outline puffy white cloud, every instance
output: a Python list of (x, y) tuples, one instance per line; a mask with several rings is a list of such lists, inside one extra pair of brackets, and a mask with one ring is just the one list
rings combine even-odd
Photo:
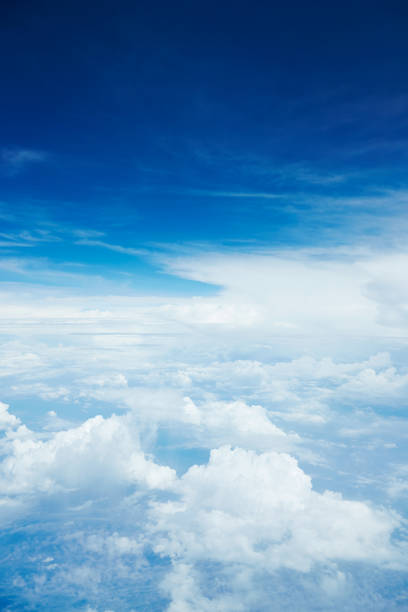
[(2, 430), (16, 427), (20, 424), (20, 420), (14, 415), (9, 412), (9, 406), (1, 401), (0, 403), (0, 429)]
[(167, 609), (170, 612), (191, 612), (195, 611), (206, 612), (244, 612), (248, 610), (247, 603), (240, 598), (241, 593), (218, 594), (214, 597), (206, 597), (203, 593), (200, 587), (200, 575), (191, 565), (184, 563), (178, 563), (173, 565), (172, 571), (168, 573), (161, 586), (162, 590), (172, 599)]
[(257, 453), (236, 448), (223, 447), (212, 451), (208, 465), (194, 466), (173, 486), (180, 496), (179, 500), (155, 504), (152, 510), (157, 530), (162, 536), (155, 550), (184, 563), (203, 561), (244, 564), (267, 571), (286, 568), (307, 572), (316, 564), (337, 561), (360, 561), (398, 567), (403, 565), (403, 556), (391, 542), (391, 534), (400, 524), (400, 518), (390, 511), (375, 509), (364, 503), (344, 500), (341, 495), (327, 491), (321, 494), (313, 490), (310, 478), (301, 470), (293, 457), (275, 452)]
[(340, 398), (348, 399), (349, 401), (364, 402), (370, 405), (384, 405), (390, 407), (405, 408), (408, 389), (408, 374), (398, 372), (395, 367), (390, 367), (382, 369), (378, 371), (371, 367), (365, 367), (352, 376), (348, 376), (344, 382), (337, 390), (336, 395)]
[[(9, 398), (14, 395), (37, 399), (33, 421), (45, 418), (46, 427), (40, 432), (30, 430), (0, 403), (0, 427), (6, 432), (1, 441), (0, 510), (7, 508), (9, 517), (36, 500), (63, 499), (64, 511), (77, 522), (94, 514), (111, 524), (99, 533), (82, 525), (79, 559), (70, 564), (59, 554), (59, 576), (49, 587), (58, 593), (66, 584), (85, 592), (93, 581), (96, 609), (104, 609), (97, 595), (114, 565), (121, 580), (147, 541), (173, 565), (163, 586), (172, 611), (302, 609), (295, 605), (283, 607), (278, 595), (259, 587), (260, 596), (251, 601), (249, 593), (256, 594), (259, 575), (263, 572), (279, 591), (283, 583), (278, 572), (293, 572), (297, 586), (304, 580), (338, 604), (322, 604), (320, 609), (347, 609), (335, 599), (353, 582), (343, 564), (369, 564), (382, 568), (406, 568), (400, 547), (391, 538), (401, 519), (390, 511), (322, 491), (318, 460), (313, 466), (314, 490), (309, 477), (285, 451), (304, 457), (305, 447), (319, 453), (332, 489), (349, 491), (357, 478), (374, 486), (380, 446), (391, 454), (399, 452), (394, 429), (387, 428), (367, 407), (401, 408), (405, 401), (408, 377), (402, 353), (391, 352), (398, 342), (390, 336), (406, 336), (404, 275), (390, 270), (406, 265), (404, 257), (381, 260), (367, 253), (332, 253), (202, 255), (171, 262), (173, 272), (220, 285), (219, 293), (210, 297), (151, 298), (119, 295), (72, 295), (71, 291), (11, 288), (0, 297), (3, 330), (16, 336), (0, 348), (3, 384)], [(191, 467), (179, 479), (170, 467), (158, 464), (146, 452), (150, 450), (178, 469), (197, 460), (198, 448), (219, 448), (206, 465)], [(381, 485), (398, 504), (406, 491), (406, 473), (400, 470), (393, 479), (382, 477)], [(217, 593), (207, 585), (214, 566), (224, 575)], [(138, 528), (145, 529), (145, 502), (156, 499), (147, 515), (150, 528), (139, 540)], [(39, 600), (48, 587), (39, 579), (36, 590)], [(127, 514), (126, 529), (111, 508)], [(283, 430), (296, 423), (302, 438)], [(127, 413), (86, 418), (82, 415), (109, 414), (123, 410)], [(339, 452), (351, 458), (345, 468)], [(384, 353), (381, 336), (385, 336), (388, 353)], [(403, 462), (402, 452), (393, 460)]]
[[(113, 415), (109, 418), (97, 416), (87, 420), (79, 426), (49, 434), (45, 440), (22, 425), (6, 433), (6, 437), (2, 441), (3, 459), (0, 465), (0, 490), (3, 496), (23, 496), (54, 493), (81, 489), (91, 495), (100, 490), (105, 491), (125, 485), (134, 484), (150, 488), (167, 488), (175, 478), (175, 471), (168, 467), (157, 465), (153, 460), (146, 457), (140, 447), (137, 430), (129, 415), (119, 416)], [(11, 420), (11, 426), (18, 424)]]
[(104, 537), (99, 534), (94, 534), (86, 535), (84, 539), (84, 547), (91, 552), (104, 553), (111, 557), (126, 555), (139, 555), (143, 546), (143, 542), (139, 541), (134, 538), (130, 538), (126, 536), (121, 536), (116, 532), (106, 537)]
[(191, 444), (209, 447), (227, 443), (240, 444), (247, 448), (257, 448), (272, 447), (282, 449), (288, 449), (299, 440), (295, 434), (288, 435), (271, 421), (266, 409), (258, 404), (249, 404), (242, 400), (224, 401), (214, 399), (210, 393), (197, 401), (173, 388), (156, 389), (115, 385), (101, 388), (99, 384), (81, 392), (83, 397), (91, 397), (100, 401), (116, 402), (131, 410), (133, 417), (139, 424), (141, 431), (161, 426), (167, 429), (177, 430), (179, 437), (187, 438)]
[(212, 446), (229, 443), (242, 445), (246, 448), (261, 448), (288, 449), (298, 441), (298, 436), (292, 434), (288, 435), (272, 423), (265, 408), (259, 405), (249, 405), (242, 401), (208, 401), (200, 403), (193, 402), (191, 398), (187, 397), (184, 400), (184, 419), (193, 426), (190, 437), (207, 446)]

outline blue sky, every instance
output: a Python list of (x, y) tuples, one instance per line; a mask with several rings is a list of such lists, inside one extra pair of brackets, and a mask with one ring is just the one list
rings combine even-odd
[(0, 269), (0, 606), (3, 610), (225, 612), (408, 610), (406, 521), (408, 509), (407, 419), (408, 361), (407, 207), (408, 93), (406, 81), (408, 11), (403, 2), (290, 3), (260, 2), (159, 3), (155, 2), (4, 2), (1, 8)]
[[(325, 237), (329, 225), (343, 229), (351, 214), (339, 221), (337, 199), (377, 196), (378, 191), (404, 189), (407, 139), (405, 65), (407, 50), (405, 9), (400, 2), (372, 7), (367, 3), (296, 5), (230, 3), (135, 5), (131, 3), (85, 3), (42, 3), (33, 11), (8, 2), (3, 8), (2, 179), (4, 204), (34, 217), (38, 223), (52, 222), (110, 232), (130, 246), (151, 241), (265, 240), (274, 245), (301, 241), (314, 244)], [(377, 217), (379, 207), (365, 203), (356, 210)], [(340, 230), (337, 241), (348, 240)]]

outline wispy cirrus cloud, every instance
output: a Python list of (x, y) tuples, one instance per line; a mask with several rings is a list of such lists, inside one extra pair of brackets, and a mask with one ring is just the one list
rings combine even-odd
[(85, 239), (83, 240), (99, 238), (105, 235), (105, 232), (97, 231), (99, 230), (87, 229), (75, 229), (74, 228), (73, 233), (78, 239)]
[(326, 207), (329, 213), (334, 206), (360, 208), (368, 209), (371, 208), (375, 209), (384, 207), (389, 209), (408, 204), (408, 190), (403, 188), (399, 189), (388, 189), (383, 188), (366, 190), (361, 193), (357, 193), (334, 195), (323, 195), (317, 192), (295, 191), (260, 191), (248, 189), (243, 190), (223, 189), (225, 190), (213, 189), (186, 189), (181, 192), (186, 195), (202, 197), (227, 198), (257, 199), (278, 200), (288, 200), (293, 204), (299, 204), (322, 208)]
[(17, 247), (31, 247), (35, 246), (39, 243), (44, 243), (60, 241), (60, 237), (52, 233), (48, 230), (39, 228), (35, 228), (31, 230), (23, 230), (17, 233), (0, 233), (0, 239), (5, 239), (0, 241), (0, 246), (12, 248)]
[(3, 148), (0, 153), (0, 157), (3, 167), (11, 174), (17, 174), (23, 170), (27, 166), (34, 163), (43, 163), (49, 159), (49, 154), (42, 150), (23, 148)]
[(192, 189), (185, 192), (186, 194), (194, 196), (216, 197), (223, 198), (246, 198), (269, 199), (281, 199), (289, 196), (285, 194), (269, 192), (235, 191), (210, 190)]
[(130, 247), (125, 247), (121, 245), (112, 244), (99, 240), (94, 240), (85, 238), (76, 241), (75, 244), (82, 245), (98, 247), (124, 254), (129, 255), (136, 256), (145, 255), (149, 252), (145, 249), (138, 249)]
[(11, 249), (16, 248), (24, 248), (33, 246), (34, 245), (24, 242), (20, 242), (12, 240), (0, 240), (0, 248), (7, 248)]

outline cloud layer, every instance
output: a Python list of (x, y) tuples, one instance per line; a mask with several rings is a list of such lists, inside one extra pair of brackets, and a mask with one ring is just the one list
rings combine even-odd
[[(406, 595), (404, 584), (407, 570), (403, 527), (407, 501), (406, 442), (408, 431), (404, 415), (407, 391), (405, 297), (403, 278), (392, 269), (405, 261), (404, 255), (343, 254), (335, 250), (330, 253), (192, 254), (166, 262), (173, 272), (220, 285), (219, 292), (208, 297), (146, 297), (127, 295), (72, 294), (71, 289), (10, 285), (3, 291), (0, 310), (3, 316), (0, 383), (3, 397), (13, 408), (1, 403), (0, 519), (15, 548), (14, 562), (5, 561), (7, 590), (24, 606), (61, 606), (58, 593), (63, 593), (69, 605), (98, 610), (167, 609), (172, 612), (349, 609), (392, 610)], [(391, 580), (394, 594), (386, 590)]]

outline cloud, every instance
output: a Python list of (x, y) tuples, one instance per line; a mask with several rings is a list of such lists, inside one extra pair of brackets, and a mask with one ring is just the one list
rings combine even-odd
[(408, 496), (408, 465), (404, 464), (400, 465), (394, 466), (393, 473), (389, 476), (387, 484), (387, 492), (392, 498), (396, 498), (402, 496)]
[(404, 567), (404, 556), (391, 542), (391, 534), (400, 524), (400, 518), (391, 512), (372, 508), (364, 503), (344, 500), (340, 495), (328, 491), (318, 493), (312, 489), (311, 479), (300, 469), (295, 459), (289, 455), (270, 452), (258, 454), (254, 452), (225, 446), (211, 452), (211, 457), (208, 465), (194, 466), (173, 486), (180, 496), (180, 500), (155, 504), (153, 511), (158, 531), (164, 534), (155, 550), (185, 562), (205, 561), (243, 563), (271, 571), (284, 567), (303, 572), (309, 572), (314, 564), (335, 561), (361, 561)]
[(291, 196), (285, 194), (269, 192), (252, 192), (230, 191), (206, 190), (187, 190), (186, 193), (190, 195), (225, 198), (232, 198), (255, 199), (286, 199)]
[(0, 241), (0, 248), (5, 248), (10, 249), (20, 247), (32, 247), (33, 245), (26, 242), (11, 241), (5, 240), (7, 241)]
[(172, 469), (155, 464), (151, 459), (146, 458), (140, 447), (138, 433), (130, 417), (113, 415), (106, 419), (101, 416), (90, 418), (78, 426), (43, 436), (30, 430), (7, 412), (7, 406), (1, 403), (2, 421), (7, 428), (6, 436), (1, 440), (3, 459), (0, 464), (0, 490), (3, 498), (29, 499), (33, 496), (50, 495), (77, 490), (81, 490), (92, 496), (98, 491), (108, 492), (129, 485), (138, 485), (150, 488), (167, 488), (176, 475)]
[(19, 237), (28, 242), (29, 243), (54, 242), (60, 241), (62, 239), (58, 236), (52, 234), (50, 230), (41, 228), (36, 228), (29, 231), (28, 230), (24, 230), (20, 232)]
[[(151, 527), (156, 535), (156, 552), (172, 559), (172, 569), (161, 586), (172, 599), (168, 611), (201, 609), (231, 612), (236, 610), (305, 609), (340, 609), (348, 605), (350, 610), (356, 609), (378, 586), (369, 584), (373, 570), (367, 566), (406, 570), (406, 551), (403, 545), (393, 543), (393, 532), (402, 525), (402, 518), (391, 511), (373, 507), (367, 503), (344, 500), (341, 495), (328, 491), (320, 493), (313, 490), (310, 477), (302, 471), (293, 457), (275, 452), (257, 453), (236, 448), (222, 447), (212, 451), (208, 465), (193, 466), (173, 485), (180, 499), (152, 504)], [(368, 568), (361, 576), (362, 583), (360, 592), (347, 570), (351, 562)], [(367, 599), (367, 606), (379, 610), (388, 605), (377, 592), (372, 600)]]
[[(199, 399), (194, 400), (187, 395), (183, 395), (177, 387), (173, 388), (159, 383), (157, 388), (153, 381), (150, 387), (123, 384), (123, 374), (109, 379), (98, 378), (78, 381), (77, 386), (80, 390), (77, 394), (71, 391), (69, 398), (93, 399), (100, 403), (116, 404), (130, 411), (139, 424), (141, 431), (151, 431), (161, 427), (174, 434), (189, 445), (210, 448), (214, 445), (224, 444), (228, 442), (242, 445), (246, 448), (268, 448), (272, 447), (287, 451), (299, 442), (299, 438), (294, 434), (287, 434), (272, 422), (266, 409), (260, 405), (249, 404), (242, 400), (232, 401), (220, 401), (210, 394), (205, 394)], [(52, 397), (52, 390), (43, 388), (38, 391), (42, 398)], [(190, 389), (199, 397), (199, 388)]]
[[(172, 599), (169, 610), (189, 610), (199, 603), (202, 609), (226, 611), (262, 609), (260, 602), (272, 601), (260, 576), (265, 572), (272, 576), (283, 569), (309, 574), (318, 571), (320, 593), (343, 591), (344, 574), (334, 566), (346, 562), (367, 563), (386, 568), (404, 569), (404, 555), (398, 544), (392, 544), (391, 535), (402, 523), (394, 512), (373, 507), (366, 503), (349, 501), (332, 492), (319, 493), (312, 488), (311, 480), (291, 455), (269, 450), (294, 441), (271, 423), (262, 407), (238, 401), (193, 401), (187, 398), (177, 406), (177, 396), (165, 391), (156, 397), (137, 392), (133, 389), (133, 408), (125, 414), (90, 418), (79, 425), (63, 424), (64, 429), (52, 433), (34, 432), (9, 413), (6, 405), (1, 405), (1, 420), (6, 431), (1, 443), (0, 483), (3, 520), (15, 520), (46, 498), (63, 498), (71, 516), (96, 516), (113, 524), (110, 532), (96, 532), (88, 529), (65, 536), (72, 541), (76, 538), (81, 552), (73, 564), (73, 549), (65, 547), (45, 572), (38, 572), (34, 601), (57, 592), (93, 593), (95, 598), (105, 591), (105, 576), (120, 576), (130, 581), (131, 571), (128, 559), (142, 559), (144, 547), (149, 543), (159, 555), (172, 560), (172, 567), (161, 587)], [(191, 467), (179, 479), (169, 466), (159, 464), (142, 450), (140, 424), (149, 420), (149, 410), (164, 422), (173, 419), (184, 425), (197, 427), (203, 431), (198, 439), (210, 443), (236, 439), (251, 448), (265, 448), (264, 453), (223, 446), (212, 450), (209, 462)], [(109, 390), (128, 391), (129, 385), (125, 378), (113, 376), (88, 381), (114, 402)], [(209, 587), (205, 568), (217, 563), (219, 592)], [(133, 513), (123, 525), (112, 513), (128, 508)], [(137, 505), (140, 493), (150, 497), (150, 510)], [(320, 366), (320, 376), (331, 371), (332, 365)], [(178, 439), (182, 441), (183, 429), (177, 426)], [(224, 594), (222, 584), (229, 584)], [(143, 526), (142, 535), (135, 533)], [(237, 578), (231, 581), (231, 571)]]
[(59, 241), (60, 238), (50, 233), (50, 231), (38, 228), (30, 231), (24, 230), (15, 234), (0, 233), (0, 237), (6, 239), (0, 241), (0, 248), (10, 248), (23, 247), (28, 248), (36, 246), (40, 243), (53, 242)]
[(144, 249), (137, 249), (129, 247), (124, 247), (120, 245), (111, 244), (103, 241), (84, 238), (75, 242), (75, 244), (80, 245), (92, 246), (97, 247), (104, 248), (113, 251), (128, 255), (137, 256), (146, 255), (147, 251)]
[(200, 583), (201, 577), (194, 567), (186, 563), (175, 563), (172, 569), (161, 584), (161, 589), (170, 596), (171, 600), (166, 612), (189, 612), (196, 610), (202, 612), (244, 612), (248, 609), (247, 602), (243, 600), (242, 594), (224, 594), (215, 596), (207, 597), (203, 594)]
[(48, 160), (50, 156), (46, 152), (39, 150), (20, 148), (9, 148), (11, 149), (4, 148), (1, 152), (1, 159), (4, 166), (11, 174), (17, 174), (23, 170), (27, 166), (34, 163), (42, 163)]
[(101, 237), (105, 235), (105, 232), (97, 231), (99, 230), (87, 229), (74, 229), (72, 233), (78, 238), (87, 240), (88, 239), (92, 239)]
[(5, 430), (16, 427), (21, 423), (19, 419), (9, 412), (9, 405), (8, 405), (0, 401), (0, 429)]
[[(178, 316), (188, 320), (205, 320), (201, 312), (205, 313), (210, 307), (241, 313), (241, 321), (237, 320), (236, 325), (246, 326), (250, 320), (255, 334), (257, 327), (268, 333), (301, 334), (318, 337), (339, 334), (375, 336), (396, 334), (408, 336), (405, 313), (407, 285), (401, 275), (407, 264), (408, 256), (405, 252), (393, 252), (383, 255), (368, 251), (326, 249), (316, 250), (298, 249), (282, 251), (258, 253), (231, 252), (227, 253), (200, 253), (187, 256), (163, 258), (163, 264), (167, 272), (192, 280), (217, 285), (222, 288), (218, 297), (206, 299), (202, 298), (181, 308)], [(386, 313), (379, 308), (386, 301)]]
[[(4, 429), (0, 450), (1, 518), (25, 531), (19, 564), (26, 587), (19, 587), (18, 563), (12, 563), (16, 583), (8, 592), (31, 592), (31, 607), (55, 605), (56, 593), (63, 593), (70, 605), (81, 600), (96, 609), (129, 609), (136, 593), (144, 593), (143, 605), (148, 609), (193, 610), (245, 610), (358, 609), (393, 609), (384, 598), (387, 583), (406, 568), (401, 541), (401, 517), (380, 505), (385, 499), (401, 512), (406, 490), (406, 473), (391, 466), (404, 463), (404, 419), (383, 416), (406, 405), (407, 379), (406, 359), (405, 278), (394, 267), (406, 269), (404, 252), (381, 254), (360, 250), (299, 250), (247, 253), (238, 251), (168, 255), (166, 266), (174, 273), (218, 284), (219, 294), (208, 297), (172, 296), (150, 297), (103, 291), (92, 292), (24, 284), (3, 286), (0, 298), (0, 314), (7, 339), (0, 348), (1, 386), (9, 402), (16, 397), (16, 417), (0, 405), (0, 424)], [(29, 562), (26, 556), (38, 547), (51, 562)], [(38, 268), (24, 260), (25, 277)], [(41, 541), (45, 522), (49, 540)], [(30, 514), (30, 527), (20, 520)], [(382, 306), (393, 316), (383, 317)]]
[(197, 432), (191, 431), (191, 439), (197, 438), (201, 444), (208, 446), (224, 444), (228, 441), (234, 444), (240, 444), (248, 448), (261, 448), (273, 446), (275, 448), (288, 448), (296, 443), (298, 439), (296, 435), (287, 435), (272, 423), (266, 410), (261, 405), (248, 405), (243, 401), (206, 401), (201, 404), (195, 403), (187, 396), (184, 403), (185, 420), (198, 428)]
[(104, 284), (109, 282), (100, 275), (77, 272), (84, 269), (75, 262), (60, 262), (57, 264), (46, 258), (38, 257), (3, 257), (0, 261), (0, 269), (7, 273), (10, 277), (11, 282), (15, 281), (24, 284), (51, 285), (58, 287), (68, 284), (79, 286), (87, 286), (88, 288), (94, 284), (99, 285)]

